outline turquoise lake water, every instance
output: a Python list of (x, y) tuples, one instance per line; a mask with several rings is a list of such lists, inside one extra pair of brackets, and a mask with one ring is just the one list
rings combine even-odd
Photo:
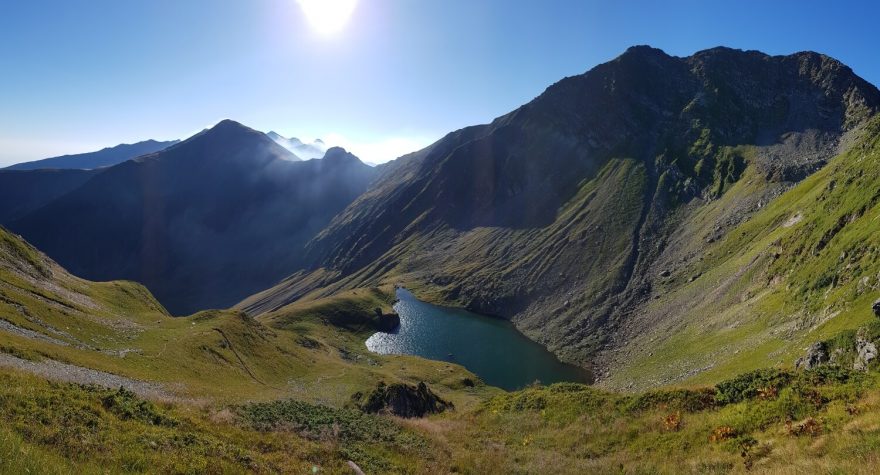
[(464, 310), (438, 306), (420, 301), (411, 293), (404, 289), (398, 289), (395, 309), (400, 317), (400, 327), (393, 333), (378, 332), (370, 337), (366, 343), (369, 350), (382, 354), (406, 354), (460, 364), (478, 376), (487, 384), (510, 390), (518, 389), (537, 381), (546, 384), (558, 382), (589, 382), (588, 371), (561, 362), (542, 346), (524, 336), (509, 321), (478, 315)]

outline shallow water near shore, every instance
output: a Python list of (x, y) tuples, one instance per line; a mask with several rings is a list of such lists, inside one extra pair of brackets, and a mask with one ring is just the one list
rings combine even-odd
[(570, 382), (589, 383), (591, 378), (586, 370), (561, 362), (541, 345), (527, 338), (506, 320), (479, 315), (465, 310), (443, 307), (420, 301), (410, 292), (402, 288), (397, 290), (398, 303), (394, 307), (400, 317), (400, 327), (393, 333), (377, 332), (365, 342), (369, 350), (381, 354), (406, 354), (461, 364), (488, 384), (510, 390), (518, 389), (537, 381), (543, 384), (559, 382)]

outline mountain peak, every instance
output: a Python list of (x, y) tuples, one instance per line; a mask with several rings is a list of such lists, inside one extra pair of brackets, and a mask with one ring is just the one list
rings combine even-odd
[[(185, 157), (191, 160), (209, 160), (215, 163), (226, 162), (253, 163), (267, 163), (273, 160), (298, 161), (298, 158), (267, 135), (230, 119), (225, 119), (208, 129), (204, 130), (182, 142), (175, 149), (177, 157)], [(159, 158), (166, 158), (170, 155), (163, 155)]]
[(643, 61), (647, 59), (654, 59), (671, 58), (671, 56), (661, 49), (646, 45), (635, 45), (630, 47), (622, 54), (617, 58), (618, 60), (629, 61), (627, 60), (638, 61)]
[(230, 140), (234, 138), (241, 139), (247, 137), (259, 141), (263, 141), (267, 143), (275, 143), (267, 135), (250, 128), (239, 122), (229, 119), (224, 119), (212, 127), (190, 138), (203, 137), (207, 137), (214, 138), (221, 137), (225, 140)]
[(342, 147), (335, 146), (328, 149), (324, 155), (323, 159), (325, 162), (340, 163), (349, 163), (360, 162), (360, 159)]
[(346, 154), (348, 153), (346, 149), (340, 146), (333, 146), (327, 150), (325, 154), (325, 158), (332, 155), (337, 155)]
[(322, 141), (318, 140), (308, 145), (296, 137), (287, 138), (273, 131), (264, 135), (294, 155), (299, 159), (306, 160), (320, 158), (325, 154), (326, 147)]
[(231, 119), (224, 119), (216, 124), (215, 126), (209, 129), (209, 131), (226, 131), (237, 130), (253, 132), (254, 130), (238, 122)]
[(633, 45), (626, 49), (623, 55), (631, 54), (629, 55), (642, 54), (657, 54), (666, 55), (666, 53), (661, 49), (653, 47), (649, 45)]

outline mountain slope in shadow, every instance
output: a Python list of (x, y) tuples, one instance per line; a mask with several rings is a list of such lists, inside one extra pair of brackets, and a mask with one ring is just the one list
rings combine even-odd
[(172, 313), (181, 314), (203, 309), (229, 306), (249, 294), (271, 285), (298, 265), (301, 247), (340, 211), (365, 190), (376, 172), (342, 149), (331, 149), (323, 160), (292, 161), (289, 153), (263, 134), (229, 120), (168, 149), (110, 167), (70, 193), (8, 225), (76, 275), (93, 280), (130, 279), (144, 283)]

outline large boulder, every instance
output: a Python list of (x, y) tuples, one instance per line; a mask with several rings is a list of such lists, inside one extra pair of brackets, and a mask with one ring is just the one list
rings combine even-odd
[(872, 305), (872, 309), (875, 315), (879, 318), (880, 318), (880, 299), (877, 299)]
[(861, 371), (867, 371), (870, 362), (878, 357), (878, 350), (875, 344), (860, 336), (857, 338), (856, 345), (857, 355), (853, 367), (854, 370)]
[(407, 418), (422, 417), (428, 414), (436, 414), (454, 408), (453, 404), (441, 399), (422, 382), (415, 386), (399, 383), (388, 385), (380, 381), (376, 388), (367, 396), (365, 401), (361, 403), (362, 395), (356, 394), (353, 398), (363, 411), (369, 413), (385, 413)]
[(826, 342), (816, 342), (808, 348), (806, 355), (795, 361), (795, 368), (800, 369), (809, 370), (817, 367), (828, 361), (829, 357)]

